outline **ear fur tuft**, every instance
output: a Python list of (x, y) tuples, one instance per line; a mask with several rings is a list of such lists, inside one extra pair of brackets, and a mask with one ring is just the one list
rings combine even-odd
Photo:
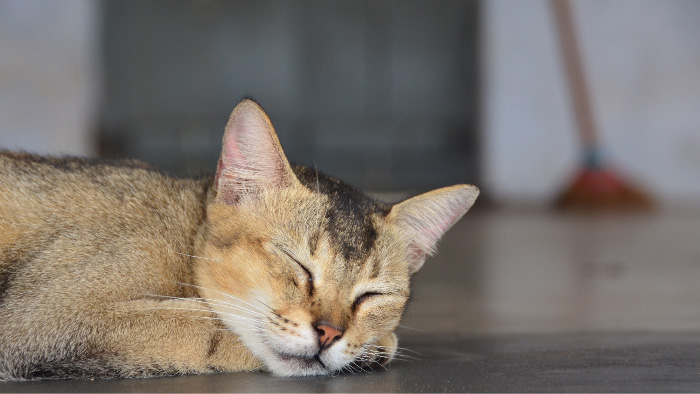
[(436, 244), (443, 234), (463, 216), (474, 203), (479, 194), (479, 189), (471, 185), (458, 185), (450, 187), (441, 188), (406, 200), (393, 206), (390, 215), (402, 237), (404, 237), (408, 248), (407, 254), (410, 274), (418, 271), (424, 263), (426, 257), (435, 253)]

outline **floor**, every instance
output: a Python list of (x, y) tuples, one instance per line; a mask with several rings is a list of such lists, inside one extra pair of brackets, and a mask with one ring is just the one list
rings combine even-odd
[(386, 371), (323, 378), (283, 379), (260, 373), (122, 380), (0, 383), (0, 392), (98, 392), (102, 391), (235, 392), (334, 392), (469, 392), (572, 392), (690, 392), (700, 392), (700, 211), (663, 209), (653, 214), (591, 216), (529, 211), (477, 211), (469, 213), (443, 240), (438, 255), (430, 259), (414, 279), (414, 295), (399, 332), (406, 360), (394, 362)]

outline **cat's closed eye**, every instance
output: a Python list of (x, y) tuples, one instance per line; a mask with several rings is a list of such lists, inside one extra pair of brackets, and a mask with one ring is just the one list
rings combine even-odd
[(366, 292), (356, 298), (353, 304), (353, 309), (357, 309), (361, 304), (370, 298), (384, 295), (383, 293), (375, 292)]
[[(284, 251), (288, 258), (296, 264), (303, 271), (305, 278), (303, 282), (306, 288), (309, 296), (312, 296), (314, 291), (314, 282), (313, 275), (310, 270), (297, 259), (290, 253), (286, 251)], [(300, 286), (298, 282), (294, 281), (295, 285), (300, 288), (304, 286)]]

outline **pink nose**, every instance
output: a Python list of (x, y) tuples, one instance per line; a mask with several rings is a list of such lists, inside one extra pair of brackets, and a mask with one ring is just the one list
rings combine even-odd
[(336, 339), (340, 338), (343, 334), (343, 330), (327, 325), (321, 324), (314, 327), (318, 333), (319, 337), (319, 341), (322, 349), (330, 346)]

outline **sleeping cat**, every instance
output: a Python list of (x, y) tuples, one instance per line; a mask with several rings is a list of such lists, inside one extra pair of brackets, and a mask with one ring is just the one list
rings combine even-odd
[(0, 380), (59, 378), (133, 377), (220, 372), (266, 370), (281, 376), (321, 375), (356, 370), (390, 362), (397, 349), (396, 329), (409, 296), (409, 279), (422, 265), (443, 233), (470, 208), (479, 193), (475, 186), (459, 185), (436, 190), (392, 205), (375, 202), (342, 182), (306, 167), (289, 165), (270, 121), (260, 105), (244, 99), (234, 110), (227, 124), (216, 175), (213, 179), (181, 179), (169, 177), (138, 161), (107, 162), (72, 158), (47, 158), (22, 153), (0, 152)]

